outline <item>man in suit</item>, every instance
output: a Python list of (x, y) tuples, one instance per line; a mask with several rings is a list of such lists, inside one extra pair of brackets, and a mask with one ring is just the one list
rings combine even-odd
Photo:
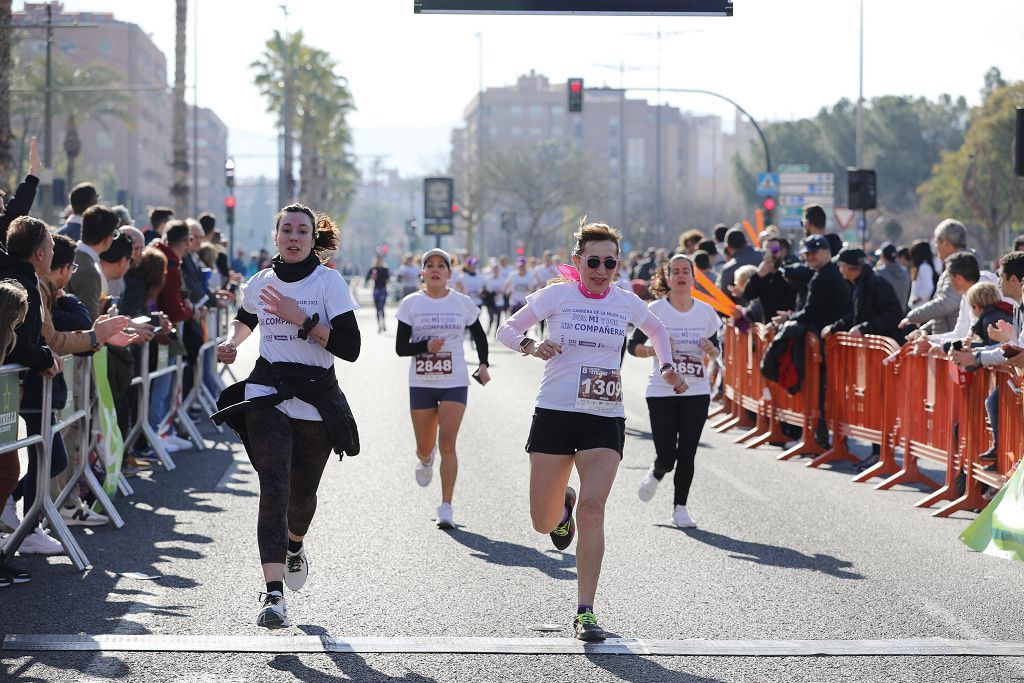
[(104, 205), (95, 205), (84, 211), (82, 223), (82, 237), (78, 244), (75, 260), (77, 268), (66, 288), (68, 292), (75, 295), (85, 306), (94, 322), (99, 315), (101, 299), (107, 295), (106, 279), (100, 266), (100, 254), (108, 250), (113, 242), (119, 235), (119, 218), (116, 212)]

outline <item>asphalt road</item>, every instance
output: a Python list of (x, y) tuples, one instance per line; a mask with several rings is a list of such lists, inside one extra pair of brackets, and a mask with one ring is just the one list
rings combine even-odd
[[(656, 639), (901, 639), (931, 637), (1020, 640), (1022, 565), (970, 552), (956, 539), (971, 515), (941, 520), (911, 506), (922, 494), (910, 488), (880, 493), (851, 482), (850, 470), (809, 470), (797, 462), (776, 462), (777, 449), (744, 450), (731, 444), (735, 434), (705, 432), (689, 507), (700, 528), (686, 533), (671, 526), (671, 485), (667, 479), (652, 503), (639, 503), (635, 488), (654, 456), (642, 393), (649, 362), (626, 357), (624, 380), (629, 429), (624, 459), (606, 512), (608, 546), (596, 607), (603, 627), (623, 636)], [(338, 363), (339, 376), (360, 425), (363, 451), (358, 457), (328, 463), (308, 544), (312, 570), (305, 590), (288, 596), (292, 628), (271, 635), (537, 637), (530, 624), (563, 623), (566, 638), (575, 604), (574, 556), (558, 552), (530, 526), (527, 501), (528, 461), (523, 449), (542, 363), (493, 347), (491, 385), (473, 386), (459, 442), (460, 472), (454, 505), (457, 530), (443, 533), (432, 524), (440, 493), (438, 477), (426, 491), (416, 486), (406, 384), (407, 360), (395, 357), (393, 330), (377, 336), (371, 310), (360, 313), (364, 352), (356, 364)], [(234, 437), (215, 435), (206, 424), (209, 451), (176, 453), (177, 470), (135, 480), (135, 496), (117, 501), (128, 525), (75, 532), (94, 567), (79, 574), (66, 558), (20, 558), (35, 580), (0, 592), (0, 634), (66, 634), (269, 635), (254, 625), (261, 582), (255, 532), (258, 491), (255, 477)], [(74, 653), (1, 652), (0, 680), (53, 681), (485, 681), (1005, 681), (1024, 678), (1024, 658), (942, 657), (659, 657), (584, 655)], [(161, 575), (154, 581), (129, 580), (115, 575), (128, 570)], [(243, 347), (238, 369), (243, 372), (255, 358), (255, 344)]]

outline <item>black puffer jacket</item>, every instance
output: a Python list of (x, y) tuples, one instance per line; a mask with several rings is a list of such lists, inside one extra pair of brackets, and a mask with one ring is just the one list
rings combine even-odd
[(891, 285), (883, 279), (877, 276), (871, 268), (863, 267), (860, 276), (850, 287), (852, 299), (852, 307), (850, 312), (832, 326), (835, 331), (848, 331), (856, 327), (860, 333), (890, 337), (902, 346), (905, 336), (898, 326), (902, 316), (902, 308)]
[(824, 327), (832, 324), (848, 315), (851, 310), (851, 289), (840, 273), (836, 264), (829, 262), (816, 272), (808, 284), (808, 292), (804, 306), (790, 317), (790, 320), (806, 325), (819, 333)]

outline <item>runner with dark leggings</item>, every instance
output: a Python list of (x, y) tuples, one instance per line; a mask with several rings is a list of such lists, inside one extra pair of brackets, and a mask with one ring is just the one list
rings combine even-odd
[[(693, 264), (687, 256), (675, 255), (666, 266), (660, 267), (651, 281), (650, 290), (658, 299), (649, 305), (649, 310), (663, 322), (671, 338), (673, 362), (677, 372), (686, 384), (686, 391), (679, 395), (673, 386), (664, 381), (655, 359), (649, 380), (646, 396), (657, 459), (640, 483), (639, 496), (644, 503), (652, 499), (659, 483), (666, 474), (674, 469), (674, 498), (673, 521), (680, 529), (697, 527), (687, 510), (688, 495), (694, 474), (694, 461), (710, 400), (710, 387), (706, 374), (706, 361), (718, 355), (716, 341), (720, 323), (716, 312), (705, 303), (692, 299), (694, 277)], [(645, 344), (648, 338), (641, 329), (636, 329), (628, 345), (629, 352), (636, 357), (656, 357), (654, 348)]]
[(354, 313), (359, 308), (341, 274), (321, 264), (323, 255), (338, 248), (339, 232), (329, 218), (317, 215), (304, 205), (287, 205), (276, 217), (274, 236), (278, 252), (270, 267), (251, 277), (228, 339), (218, 346), (218, 359), (225, 364), (235, 362), (238, 347), (260, 325), (260, 356), (250, 377), (222, 392), (215, 421), (226, 421), (240, 436), (259, 478), (260, 495), (257, 537), (266, 587), (256, 625), (278, 629), (289, 625), (283, 585), (298, 592), (303, 586), (310, 571), (304, 541), (316, 509), (318, 486), (331, 450), (353, 456), (359, 451), (357, 428), (333, 370), (335, 357), (355, 362), (360, 350), (360, 337)]
[(373, 282), (373, 298), (375, 307), (378, 326), (378, 333), (382, 333), (386, 331), (385, 315), (385, 308), (387, 297), (387, 288), (390, 275), (388, 269), (385, 264), (383, 255), (378, 254), (375, 258), (374, 266), (367, 272), (364, 285)]

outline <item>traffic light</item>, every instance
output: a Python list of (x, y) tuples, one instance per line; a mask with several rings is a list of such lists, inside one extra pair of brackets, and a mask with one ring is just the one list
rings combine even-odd
[(571, 113), (581, 113), (583, 105), (583, 78), (568, 78), (568, 111)]
[(453, 216), (458, 214), (460, 210), (460, 208), (458, 204), (457, 203), (453, 203), (451, 209)]
[(774, 197), (769, 196), (764, 198), (763, 202), (764, 216), (764, 223), (768, 225), (773, 223), (773, 213), (776, 206), (776, 201)]
[(234, 214), (236, 203), (235, 197), (232, 195), (228, 195), (225, 199), (226, 222), (232, 227), (235, 219)]
[(848, 208), (861, 211), (876, 209), (876, 179), (874, 170), (867, 169), (847, 168), (848, 184)]

